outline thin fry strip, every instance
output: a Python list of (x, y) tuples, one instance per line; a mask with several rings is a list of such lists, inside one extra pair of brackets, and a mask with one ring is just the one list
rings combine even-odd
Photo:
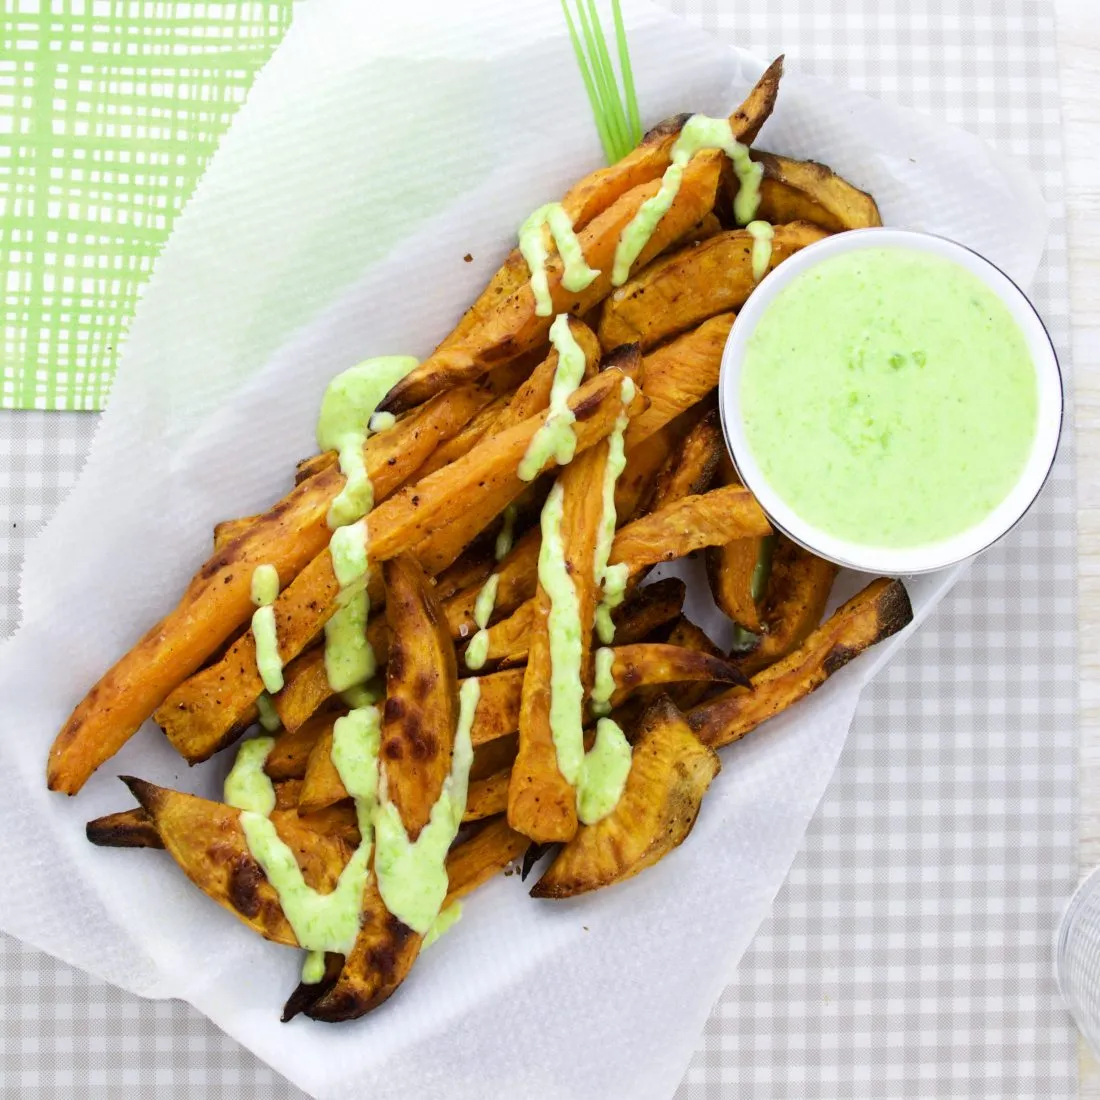
[[(515, 472), (529, 442), (546, 417), (536, 416), (480, 445), (463, 458), (388, 499), (371, 513), (368, 528), (368, 558), (373, 564), (392, 558), (408, 547), (420, 545), (433, 531), (441, 538), (451, 538), (455, 527), (470, 523), (479, 531), (525, 488)], [(192, 763), (203, 760), (239, 737), (248, 724), (253, 706), (263, 687), (256, 665), (254, 640), (250, 631), (241, 636), (221, 660), (188, 679), (157, 709), (156, 718), (177, 750)], [(334, 609), (339, 588), (327, 547), (284, 589), (273, 606), (280, 658), (285, 666), (316, 638)], [(623, 407), (620, 395), (624, 372), (609, 368), (581, 386), (569, 399), (574, 415), (578, 454), (606, 437)], [(631, 403), (631, 409), (642, 409), (646, 401), (639, 392)]]
[[(284, 585), (325, 552), (330, 532), (326, 523), (327, 508), (345, 482), (337, 466), (333, 466), (300, 485), (256, 521), (254, 525), (209, 560), (194, 577), (176, 608), (157, 624), (97, 682), (72, 713), (52, 744), (47, 767), (48, 788), (74, 795), (101, 764), (113, 756), (174, 689), (196, 671), (236, 628), (247, 622), (253, 610), (250, 591), (252, 571), (262, 563), (273, 565)], [(367, 468), (379, 500), (385, 499), (416, 469), (440, 439), (457, 430), (489, 397), (466, 386), (405, 419), (391, 431), (372, 437), (366, 445)], [(236, 719), (243, 719), (248, 711), (241, 709)]]
[(900, 581), (880, 577), (842, 606), (835, 614), (783, 660), (765, 669), (752, 678), (752, 691), (737, 687), (689, 711), (688, 721), (695, 734), (706, 744), (718, 748), (731, 743), (818, 688), (823, 682), (866, 649), (903, 629), (912, 619), (912, 610), (906, 590)]

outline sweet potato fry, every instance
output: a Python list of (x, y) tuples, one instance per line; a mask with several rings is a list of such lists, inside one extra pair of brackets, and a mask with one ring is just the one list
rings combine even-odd
[(154, 823), (144, 809), (139, 807), (106, 815), (88, 822), (86, 826), (86, 836), (89, 841), (98, 846), (111, 847), (164, 849), (164, 844)]
[(650, 508), (657, 512), (667, 505), (685, 497), (706, 492), (710, 487), (722, 456), (725, 452), (717, 410), (713, 408), (703, 416), (687, 435), (678, 451), (671, 454), (657, 477)]
[[(266, 938), (292, 947), (298, 942), (282, 911), (278, 896), (250, 852), (239, 822), (240, 811), (225, 805), (160, 787), (132, 777), (122, 777), (153, 822), (165, 848), (194, 883), (212, 899)], [(277, 830), (294, 853), (307, 884), (322, 893), (331, 891), (351, 854), (345, 842), (338, 838), (282, 832), (277, 824)]]
[[(723, 657), (722, 652), (702, 629), (686, 618), (682, 617), (674, 624), (667, 637), (668, 644), (687, 648), (712, 657)], [(714, 689), (714, 684), (706, 681), (696, 681), (670, 686), (668, 693), (669, 697), (680, 710), (685, 712), (697, 704), (710, 692)]]
[[(76, 708), (56, 738), (50, 752), (46, 775), (50, 789), (75, 794), (99, 765), (116, 753), (156, 708), (240, 626), (247, 622), (254, 609), (250, 597), (251, 574), (258, 564), (273, 564), (284, 585), (320, 554), (328, 564), (326, 517), (329, 505), (345, 481), (335, 464), (297, 487), (197, 571), (180, 602), (101, 678)], [(473, 387), (464, 387), (404, 419), (399, 427), (371, 438), (366, 445), (367, 465), (377, 500), (385, 500), (424, 459), (441, 439), (457, 430), (488, 397)], [(257, 693), (236, 709), (232, 723), (250, 722)], [(229, 649), (251, 644), (250, 633)]]
[(517, 730), (525, 669), (521, 667), (503, 670), (480, 677), (480, 697), (471, 732), (471, 739), (475, 748)]
[[(571, 779), (561, 772), (551, 726), (551, 706), (561, 707), (561, 702), (553, 702), (551, 642), (553, 603), (541, 580), (532, 603), (532, 623), (528, 638), (528, 656), (520, 706), (518, 754), (512, 769), (508, 793), (508, 825), (538, 843), (568, 840), (577, 830), (576, 794)], [(597, 595), (594, 559), (603, 509), (601, 488), (609, 450), (604, 442), (577, 458), (560, 474), (554, 492), (561, 493), (560, 544), (565, 571), (575, 593), (579, 635), (579, 665), (576, 671), (583, 685), (591, 683), (590, 650)], [(584, 686), (577, 700), (577, 709), (580, 713)], [(578, 726), (583, 714), (577, 713)]]
[(220, 552), (257, 522), (261, 517), (257, 514), (223, 521), (215, 525), (213, 535), (213, 549), (215, 554)]
[(504, 869), (524, 852), (530, 842), (527, 838), (511, 829), (502, 817), (488, 823), (473, 835), (453, 848), (447, 858), (449, 889), (443, 908), (465, 896)]
[(620, 706), (638, 687), (691, 681), (736, 683), (749, 688), (749, 679), (734, 663), (698, 650), (666, 643), (639, 643), (630, 645), (618, 646), (613, 649), (612, 676), (617, 687), (611, 698), (611, 706)]
[[(561, 200), (576, 230), (581, 230), (616, 201), (638, 186), (658, 180), (669, 166), (672, 147), (689, 115), (684, 113), (662, 121), (644, 135), (638, 147), (616, 163), (596, 170), (576, 183)], [(515, 248), (453, 331), (442, 341), (437, 350), (441, 351), (461, 344), (492, 315), (499, 305), (529, 281), (530, 274), (519, 249)], [(745, 145), (753, 142), (774, 107), (783, 70), (783, 60), (781, 56), (771, 64), (730, 119), (732, 134)], [(548, 249), (554, 247), (547, 233)]]
[(338, 700), (333, 700), (318, 710), (305, 722), (295, 730), (284, 730), (275, 737), (274, 744), (264, 763), (264, 770), (272, 780), (301, 779), (305, 776), (308, 758), (316, 742), (327, 733), (330, 737), (335, 721), (349, 710)]
[(730, 313), (714, 317), (691, 331), (644, 356), (645, 390), (649, 403), (647, 410), (633, 419), (627, 433), (626, 444), (629, 450), (695, 405), (717, 386), (723, 350), (735, 317)]
[(276, 780), (272, 783), (276, 798), (275, 810), (286, 810), (295, 809), (298, 803), (303, 780), (295, 778), (288, 779)]
[(464, 822), (476, 821), (505, 812), (508, 804), (508, 792), (511, 768), (495, 773), (482, 779), (471, 782), (469, 789), (466, 808), (463, 818)]
[(328, 683), (325, 665), (323, 646), (315, 646), (302, 653), (287, 665), (284, 671), (284, 685), (282, 690), (272, 697), (272, 704), (285, 731), (293, 732), (302, 726), (333, 693)]
[[(368, 555), (372, 562), (385, 561), (434, 533), (448, 539), (463, 523), (479, 531), (524, 489), (516, 470), (530, 440), (545, 418), (537, 415), (481, 444), (463, 458), (387, 500), (370, 514)], [(222, 660), (188, 679), (157, 709), (156, 718), (177, 750), (193, 764), (207, 758), (241, 734), (263, 685), (256, 667), (254, 641), (249, 630), (233, 645)], [(327, 546), (285, 588), (274, 605), (280, 656), (287, 663), (318, 635), (334, 609), (338, 588)], [(624, 372), (609, 368), (578, 388), (568, 403), (576, 416), (577, 454), (606, 437), (623, 407), (620, 394)], [(639, 392), (631, 403), (631, 410), (644, 409), (645, 399)]]
[(831, 233), (882, 225), (876, 202), (870, 195), (858, 189), (824, 165), (811, 161), (801, 161), (753, 149), (752, 158), (762, 164), (764, 171), (760, 189), (761, 202), (756, 216), (776, 224), (800, 221), (810, 222)]
[[(741, 308), (755, 287), (752, 258), (754, 239), (746, 229), (730, 230), (656, 261), (611, 293), (604, 306), (599, 331), (600, 345), (607, 349), (626, 343), (638, 343), (644, 351), (719, 314)], [(826, 231), (807, 221), (775, 225), (768, 271), (800, 249), (828, 235)]]
[(697, 817), (703, 796), (721, 766), (717, 754), (694, 737), (683, 716), (666, 697), (656, 701), (644, 715), (634, 742), (632, 763), (624, 792), (613, 812), (593, 825), (582, 826), (530, 892), (533, 897), (555, 899), (575, 896), (626, 879), (651, 866), (686, 839)]
[[(765, 546), (764, 537), (758, 536), (751, 538), (738, 538), (722, 546), (708, 547), (705, 556), (709, 586), (716, 604), (731, 620), (754, 634), (761, 629), (755, 591), (755, 579), (759, 563)], [(724, 485), (740, 485), (729, 454), (723, 451), (719, 465), (718, 481)]]
[(471, 766), (469, 778), (471, 783), (478, 780), (486, 779), (499, 771), (509, 770), (515, 758), (518, 747), (518, 737), (515, 731), (498, 735), (475, 748), (473, 762)]
[(906, 590), (900, 581), (880, 577), (849, 601), (784, 659), (756, 674), (752, 679), (752, 691), (735, 688), (691, 710), (687, 716), (691, 728), (703, 742), (717, 748), (733, 742), (819, 687), (828, 678), (866, 649), (901, 630), (912, 620), (912, 611)]
[(680, 578), (670, 577), (636, 589), (612, 615), (616, 627), (615, 638), (617, 645), (627, 645), (642, 642), (656, 630), (674, 620), (680, 615), (686, 595), (686, 587)]
[(651, 499), (661, 470), (680, 444), (684, 434), (680, 429), (682, 425), (678, 417), (626, 451), (627, 465), (616, 485), (615, 500), (616, 515), (620, 526), (639, 516), (646, 510)]
[(476, 540), (446, 569), (434, 578), (437, 598), (444, 603), (452, 597), (465, 590), (476, 587), (480, 587), (493, 571), (496, 564), (494, 553), (495, 539), (496, 532), (486, 532), (485, 536)]
[(457, 670), (454, 646), (430, 582), (417, 562), (406, 554), (383, 563), (391, 641), (387, 671), (387, 695), (383, 713), (380, 756), (389, 796), (399, 813), (410, 838), (414, 841), (427, 821), (450, 769), (458, 710)]
[(331, 757), (333, 734), (331, 728), (319, 736), (309, 754), (298, 801), (298, 811), (303, 814), (314, 814), (347, 799), (349, 795)]
[(742, 670), (752, 675), (790, 653), (820, 624), (838, 569), (836, 565), (818, 557), (782, 535), (777, 535), (767, 587), (762, 602), (763, 632), (756, 647), (737, 662)]
[[(614, 256), (621, 234), (644, 202), (656, 195), (661, 183), (656, 179), (625, 192), (577, 234), (586, 260), (599, 274), (585, 290), (573, 293), (562, 287), (563, 263), (556, 255), (547, 262), (548, 285), (553, 307), (550, 316), (536, 315), (534, 294), (526, 281), (476, 323), (459, 341), (438, 350), (392, 389), (380, 407), (393, 412), (411, 407), (448, 388), (477, 379), (488, 369), (545, 342), (554, 314), (566, 312), (580, 316), (606, 296), (610, 289)], [(713, 208), (724, 154), (716, 149), (698, 153), (684, 169), (681, 185), (670, 208), (657, 225), (635, 266), (639, 271), (671, 242), (681, 237)]]

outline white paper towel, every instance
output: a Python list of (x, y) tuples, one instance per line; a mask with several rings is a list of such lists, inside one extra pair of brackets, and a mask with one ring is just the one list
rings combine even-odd
[[(315, 413), (327, 378), (368, 354), (429, 351), (496, 267), (523, 216), (599, 163), (599, 148), (556, 2), (406, 0), (376, 12), (353, 0), (311, 0), (256, 85), (172, 237), (138, 312), (111, 402), (78, 486), (26, 556), (20, 632), (0, 652), (0, 689), (7, 734), (0, 749), (1, 850), (7, 881), (0, 922), (7, 932), (137, 993), (185, 998), (299, 1086), (322, 1097), (661, 1097), (678, 1082), (707, 1011), (770, 905), (836, 763), (862, 683), (898, 642), (888, 642), (841, 673), (813, 697), (728, 751), (691, 839), (672, 857), (636, 880), (574, 903), (532, 902), (516, 878), (499, 878), (470, 900), (465, 919), (427, 954), (390, 1005), (355, 1025), (278, 1024), (278, 1011), (297, 977), (299, 955), (262, 942), (196, 892), (164, 854), (93, 849), (83, 838), (85, 820), (129, 804), (120, 771), (211, 795), (219, 790), (224, 761), (189, 772), (154, 728), (143, 732), (72, 801), (44, 791), (45, 757), (51, 738), (87, 686), (172, 603), (206, 553), (215, 521), (258, 509), (285, 491), (294, 459), (310, 452)], [(941, 232), (977, 248), (1025, 286), (1037, 267), (1045, 230), (1043, 202), (1033, 184), (974, 138), (847, 92), (788, 76), (760, 147), (825, 161), (876, 195), (887, 223)], [(631, 3), (627, 19), (645, 124), (683, 110), (727, 111), (762, 68), (647, 5)], [(955, 578), (944, 574), (909, 584), (918, 615), (924, 615)]]

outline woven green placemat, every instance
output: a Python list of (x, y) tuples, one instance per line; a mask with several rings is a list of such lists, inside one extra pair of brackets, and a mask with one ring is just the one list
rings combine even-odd
[(0, 408), (91, 410), (103, 408), (138, 294), (179, 213), (256, 75), (280, 41), (291, 20), (294, 0), (239, 0), (217, 3), (158, 0), (0, 0)]

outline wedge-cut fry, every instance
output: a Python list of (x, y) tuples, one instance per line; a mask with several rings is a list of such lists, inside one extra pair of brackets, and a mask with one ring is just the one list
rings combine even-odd
[(627, 645), (642, 642), (655, 632), (680, 616), (686, 595), (686, 586), (680, 578), (669, 577), (648, 585), (636, 588), (612, 615), (616, 627), (615, 638), (617, 645)]
[(471, 738), (475, 748), (517, 730), (525, 669), (521, 667), (503, 670), (480, 677), (480, 697), (471, 732)]
[[(755, 591), (755, 578), (765, 545), (764, 536), (751, 538), (740, 538), (721, 546), (709, 547), (705, 553), (708, 583), (716, 605), (732, 620), (746, 630), (756, 634), (761, 629)], [(729, 454), (723, 450), (719, 467), (718, 481), (724, 485), (740, 485)]]
[[(643, 204), (660, 190), (660, 180), (652, 180), (623, 194), (579, 232), (578, 239), (589, 266), (601, 272), (586, 289), (573, 294), (562, 286), (563, 265), (559, 256), (547, 262), (548, 285), (553, 307), (549, 316), (536, 315), (534, 294), (526, 281), (474, 325), (459, 341), (438, 350), (392, 389), (380, 406), (393, 413), (411, 407), (448, 388), (477, 379), (490, 367), (508, 360), (544, 342), (555, 314), (566, 312), (581, 316), (610, 292), (614, 256), (621, 234)], [(725, 154), (715, 149), (699, 152), (684, 169), (680, 187), (670, 207), (658, 223), (634, 266), (639, 271), (671, 242), (686, 234), (713, 207)]]
[(838, 569), (836, 565), (818, 557), (782, 535), (778, 534), (772, 556), (771, 568), (762, 604), (763, 633), (756, 647), (737, 662), (743, 670), (752, 675), (785, 656), (801, 643), (821, 622)]
[(298, 805), (302, 784), (302, 780), (294, 778), (276, 780), (272, 783), (276, 798), (275, 810), (284, 810), (295, 809)]
[(470, 782), (485, 779), (499, 771), (510, 769), (518, 748), (518, 735), (514, 732), (496, 736), (492, 739), (483, 743), (475, 749), (473, 762), (470, 771)]
[[(617, 200), (638, 186), (658, 180), (669, 166), (672, 147), (689, 115), (682, 114), (662, 121), (646, 133), (638, 147), (616, 163), (596, 170), (576, 183), (561, 200), (576, 230), (582, 229)], [(440, 351), (460, 344), (489, 318), (501, 303), (529, 281), (530, 274), (519, 249), (515, 248), (456, 327), (438, 346)], [(761, 127), (773, 110), (783, 69), (783, 60), (781, 56), (771, 64), (740, 106), (730, 117), (733, 136), (747, 145), (754, 141)], [(547, 248), (554, 248), (547, 232)]]
[(610, 557), (611, 564), (626, 563), (632, 576), (648, 565), (676, 559), (701, 548), (729, 541), (735, 537), (749, 537), (770, 534), (771, 528), (764, 513), (748, 490), (738, 486), (726, 486), (706, 493), (685, 497), (622, 528), (615, 536)]
[(454, 646), (430, 582), (417, 562), (406, 554), (382, 563), (387, 596), (386, 611), (392, 637), (387, 668), (387, 695), (383, 713), (380, 756), (389, 797), (399, 813), (410, 839), (414, 841), (427, 821), (450, 769), (458, 710), (457, 670)]
[(406, 977), (419, 952), (422, 938), (388, 912), (380, 894), (376, 878), (372, 875), (366, 884), (360, 915), (360, 929), (351, 952), (346, 959), (336, 981), (303, 1009), (300, 1003), (310, 995), (300, 987), (291, 998), (310, 1018), (332, 1022), (358, 1018), (388, 999)]
[(844, 605), (787, 657), (753, 676), (751, 691), (736, 687), (688, 713), (689, 724), (702, 741), (716, 748), (731, 743), (815, 690), (827, 679), (866, 649), (903, 629), (913, 619), (908, 593), (900, 581), (881, 578), (874, 581)]
[(691, 681), (736, 683), (746, 687), (751, 686), (748, 677), (732, 662), (694, 649), (666, 643), (638, 643), (615, 647), (611, 671), (616, 687), (611, 699), (611, 706), (620, 706), (638, 687)]
[[(753, 271), (754, 237), (745, 229), (730, 230), (658, 260), (611, 293), (604, 306), (599, 332), (600, 343), (606, 350), (624, 343), (639, 343), (645, 350), (718, 314), (740, 309), (757, 284)], [(825, 230), (807, 221), (775, 225), (768, 267), (769, 271), (801, 248), (828, 235)]]
[(725, 452), (717, 410), (712, 408), (688, 433), (678, 451), (670, 455), (657, 478), (650, 508), (655, 512), (685, 497), (706, 492), (710, 487), (721, 459)]
[[(53, 742), (46, 776), (50, 789), (75, 794), (99, 765), (116, 753), (173, 690), (200, 667), (237, 628), (248, 621), (254, 609), (250, 598), (251, 574), (258, 564), (273, 564), (284, 586), (320, 553), (328, 560), (325, 550), (330, 533), (326, 523), (327, 508), (345, 482), (337, 466), (333, 466), (300, 485), (203, 566), (193, 578), (179, 604), (108, 671), (79, 704)], [(405, 418), (399, 427), (371, 438), (366, 445), (366, 462), (377, 500), (385, 500), (427, 456), (439, 441), (456, 431), (489, 397), (472, 387), (464, 387)], [(238, 708), (230, 725), (251, 721), (250, 707), (258, 692)]]
[(333, 734), (331, 728), (318, 738), (309, 754), (298, 801), (299, 813), (312, 815), (347, 799), (349, 795), (331, 757)]
[(106, 815), (88, 822), (86, 826), (86, 838), (96, 846), (111, 847), (164, 849), (164, 844), (151, 817), (140, 806), (135, 808)]
[[(239, 822), (240, 811), (225, 805), (160, 787), (132, 777), (122, 777), (153, 822), (166, 849), (194, 883), (213, 900), (269, 940), (297, 947), (297, 940), (282, 911), (275, 889), (271, 886), (258, 862), (252, 857)], [(321, 893), (331, 892), (350, 855), (348, 847), (339, 837), (326, 837), (313, 833), (279, 833), (293, 851), (307, 885)]]
[(283, 809), (277, 808), (271, 815), (272, 821), (276, 823), (277, 831), (283, 832), (280, 823), (293, 817), (295, 825), (301, 829), (321, 836), (340, 839), (348, 845), (350, 851), (357, 847), (361, 840), (356, 811), (352, 802), (349, 800), (310, 814), (302, 814), (296, 806)]
[(753, 149), (751, 156), (763, 166), (764, 174), (760, 188), (760, 205), (756, 217), (776, 224), (797, 221), (808, 221), (830, 232), (838, 232), (882, 225), (881, 218), (874, 199), (822, 164), (812, 161), (801, 161)]
[[(546, 417), (536, 416), (480, 445), (463, 458), (390, 498), (372, 512), (370, 517), (368, 555), (372, 562), (386, 561), (431, 535), (447, 539), (465, 525), (478, 532), (524, 489), (516, 470), (529, 442)], [(221, 661), (203, 670), (174, 691), (157, 710), (155, 717), (181, 755), (195, 764), (239, 737), (263, 685), (256, 667), (254, 640), (249, 630), (232, 646)], [(327, 547), (306, 566), (276, 600), (274, 608), (280, 656), (286, 664), (317, 636), (334, 610), (339, 589)], [(608, 435), (623, 407), (621, 391), (624, 372), (609, 368), (578, 388), (568, 402), (575, 416), (578, 455)], [(639, 391), (630, 404), (630, 411), (644, 409), (645, 399)]]
[(472, 836), (453, 848), (447, 858), (449, 889), (443, 908), (465, 896), (497, 874), (522, 855), (530, 843), (528, 839), (510, 828), (502, 817), (489, 822)]
[(533, 898), (568, 898), (624, 880), (657, 862), (686, 838), (695, 823), (703, 796), (721, 767), (716, 753), (696, 739), (683, 716), (667, 698), (660, 698), (646, 711), (634, 742), (632, 763), (623, 794), (613, 812), (597, 823), (581, 827), (572, 841), (565, 846), (531, 891)]
[(322, 707), (305, 722), (295, 730), (284, 730), (275, 737), (273, 746), (264, 763), (264, 770), (272, 780), (299, 779), (305, 777), (308, 758), (315, 744), (322, 736), (331, 734), (335, 721), (349, 710), (338, 700), (333, 700)]
[[(571, 779), (561, 773), (551, 722), (551, 710), (564, 704), (553, 699), (554, 672), (551, 655), (552, 599), (541, 580), (533, 600), (527, 662), (520, 707), (518, 753), (511, 772), (507, 806), (509, 826), (539, 843), (567, 841), (577, 830), (576, 794)], [(564, 567), (575, 594), (578, 627), (579, 663), (576, 673), (586, 688), (591, 682), (590, 649), (597, 598), (597, 580), (594, 570), (595, 551), (603, 512), (602, 488), (609, 447), (604, 442), (576, 459), (560, 474), (554, 491), (561, 494), (560, 544)], [(575, 716), (579, 726), (583, 716), (580, 712)]]
[(508, 802), (508, 792), (511, 769), (507, 769), (470, 783), (465, 813), (463, 817), (464, 822), (476, 821), (506, 812)]
[(215, 525), (213, 535), (213, 548), (215, 555), (223, 550), (232, 542), (256, 523), (261, 517), (257, 514), (223, 521)]
[[(723, 657), (722, 652), (702, 629), (686, 618), (682, 617), (673, 626), (667, 637), (668, 644), (687, 648), (712, 657)], [(696, 705), (714, 688), (715, 684), (705, 681), (683, 683), (671, 686), (668, 690), (669, 697), (678, 708), (684, 712)]]
[(272, 698), (272, 704), (285, 731), (293, 732), (303, 725), (332, 694), (327, 678), (323, 646), (314, 646), (299, 655), (284, 668), (284, 688)]
[(652, 497), (659, 473), (679, 445), (684, 433), (680, 429), (681, 425), (678, 418), (630, 448), (626, 453), (627, 464), (616, 485), (615, 498), (616, 517), (620, 527), (645, 511)]
[(626, 440), (628, 451), (700, 401), (717, 386), (723, 350), (735, 317), (730, 313), (713, 317), (695, 329), (644, 356), (645, 388), (649, 408), (631, 421)]

